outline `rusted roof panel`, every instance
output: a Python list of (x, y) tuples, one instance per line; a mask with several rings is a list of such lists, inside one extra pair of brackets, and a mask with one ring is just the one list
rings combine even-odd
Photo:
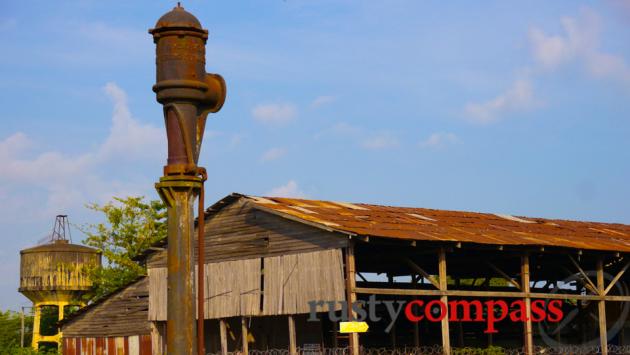
[(355, 235), (424, 241), (462, 242), (483, 244), (562, 247), (590, 250), (630, 252), (630, 225), (534, 218), (496, 214), (375, 205), (369, 204), (268, 197), (241, 196), (260, 208), (289, 218), (301, 220), (324, 228)]

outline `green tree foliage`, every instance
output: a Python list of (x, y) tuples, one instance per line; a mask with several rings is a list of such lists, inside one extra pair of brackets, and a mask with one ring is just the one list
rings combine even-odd
[(25, 332), (24, 343), (25, 347), (21, 348), (20, 344), (21, 330), (21, 320), (20, 313), (11, 311), (0, 311), (0, 354), (23, 355), (49, 355), (58, 354), (57, 350), (48, 351), (44, 350), (36, 351), (31, 348), (32, 333), (33, 317), (29, 315), (25, 315), (24, 320), (24, 326)]
[(126, 198), (116, 198), (107, 204), (99, 205), (94, 203), (86, 206), (90, 209), (104, 214), (106, 222), (86, 225), (79, 229), (88, 236), (83, 243), (101, 250), (105, 259), (102, 266), (89, 271), (95, 286), (93, 299), (97, 299), (125, 285), (139, 276), (146, 273), (146, 269), (135, 261), (133, 259), (156, 242), (166, 237), (166, 209), (163, 203), (157, 200), (145, 202), (143, 197), (128, 197)]
[[(4, 312), (0, 311), (0, 354), (12, 354), (17, 353), (20, 346), (21, 326), (21, 318), (19, 312), (8, 311)], [(31, 339), (33, 318), (30, 316), (25, 316), (25, 344), (30, 345)]]

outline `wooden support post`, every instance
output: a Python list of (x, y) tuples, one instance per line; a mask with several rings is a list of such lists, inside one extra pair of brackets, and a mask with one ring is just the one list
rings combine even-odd
[(249, 352), (248, 347), (248, 332), (247, 321), (245, 317), (241, 317), (241, 330), (242, 348), (242, 352), (244, 355), (248, 355)]
[[(602, 300), (598, 301), (598, 311), (599, 329), (600, 337), (601, 355), (608, 355), (607, 348), (607, 340), (606, 317), (606, 313), (605, 302), (602, 298)], [(597, 261), (597, 291), (602, 297), (605, 293), (605, 288), (603, 270), (603, 261), (601, 257)]]
[[(447, 291), (447, 278), (446, 255), (445, 248), (441, 247), (439, 251), (439, 281), (440, 291)], [(449, 319), (448, 310), (446, 315), (441, 321), (442, 345), (444, 355), (450, 355), (451, 353), (450, 339), (449, 322), (448, 317)], [(444, 295), (439, 298), (444, 305), (448, 304), (448, 296)]]
[(220, 319), (219, 321), (220, 331), (221, 354), (223, 355), (227, 355), (228, 354), (227, 333), (226, 324), (224, 319)]
[(529, 295), (530, 291), (530, 275), (529, 254), (525, 253), (521, 258), (521, 289), (525, 294), (524, 300), (525, 304), (526, 320), (524, 324), (524, 342), (525, 354), (529, 355), (533, 355), (533, 343), (531, 305), (531, 299)]
[[(352, 306), (356, 299), (356, 294), (354, 290), (356, 286), (355, 272), (356, 274), (355, 264), (354, 245), (353, 241), (349, 241), (346, 250), (346, 269), (346, 289), (347, 295), (346, 299), (348, 303), (348, 316), (351, 321), (357, 318)], [(359, 338), (357, 333), (349, 333), (349, 355), (359, 355)]]
[(293, 316), (292, 315), (288, 315), (288, 319), (289, 341), (289, 354), (292, 355), (296, 355), (297, 353), (296, 338), (295, 325), (295, 321)]

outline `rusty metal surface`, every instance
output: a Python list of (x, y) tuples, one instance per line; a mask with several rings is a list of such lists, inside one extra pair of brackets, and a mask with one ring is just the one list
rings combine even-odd
[(158, 102), (164, 105), (164, 112), (168, 143), (168, 163), (165, 169), (165, 175), (176, 174), (194, 174), (200, 151), (207, 115), (220, 109), (225, 101), (226, 87), (223, 78), (216, 74), (205, 73), (205, 47), (209, 32), (202, 28), (200, 22), (179, 5), (160, 18), (153, 29), (149, 30), (156, 45), (156, 83), (153, 87)]
[(81, 245), (75, 244), (71, 244), (64, 241), (55, 242), (55, 243), (39, 245), (37, 246), (21, 250), (20, 253), (23, 254), (35, 253), (46, 252), (64, 252), (79, 253), (100, 254), (99, 250), (89, 247)]
[(282, 198), (246, 196), (242, 196), (261, 208), (288, 218), (298, 219), (323, 228), (356, 235), (424, 241), (453, 242), (501, 245), (525, 245), (576, 248), (577, 249), (630, 252), (630, 225), (522, 217), (484, 213), (387, 206), (358, 203), (354, 204), (339, 202)]
[[(222, 76), (205, 72), (205, 47), (209, 32), (201, 27), (201, 23), (178, 3), (177, 7), (160, 18), (153, 29), (149, 30), (156, 45), (156, 83), (153, 87), (157, 101), (163, 105), (164, 117), (168, 143), (168, 157), (163, 176), (155, 186), (168, 208), (168, 302), (167, 346), (169, 354), (191, 354), (197, 350), (200, 355), (204, 353), (203, 334), (198, 335), (199, 348), (195, 341), (195, 305), (193, 301), (195, 292), (193, 256), (193, 201), (203, 188), (204, 169), (197, 166), (207, 117), (209, 113), (217, 112), (223, 105), (226, 95), (226, 86)], [(203, 280), (203, 268), (199, 268), (199, 278)]]
[(167, 350), (169, 354), (194, 354), (196, 347), (196, 320), (194, 297), (195, 293), (193, 244), (194, 240), (194, 211), (193, 206), (194, 200), (201, 187), (201, 179), (195, 176), (179, 175), (163, 176), (156, 186), (167, 207), (168, 228), (167, 232), (168, 246), (167, 255), (168, 279), (167, 302)]
[(152, 348), (151, 335), (141, 335), (139, 336), (117, 337), (80, 337), (64, 338), (62, 342), (62, 355), (83, 355), (106, 354), (129, 355), (150, 355), (153, 353)]

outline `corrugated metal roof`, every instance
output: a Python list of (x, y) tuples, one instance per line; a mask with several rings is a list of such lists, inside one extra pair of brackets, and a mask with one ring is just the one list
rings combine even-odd
[(630, 252), (630, 225), (607, 223), (587, 222), (534, 218), (496, 214), (375, 205), (314, 200), (236, 195), (241, 196), (262, 209), (292, 219), (297, 219), (322, 228), (355, 235), (423, 241), (439, 241), (503, 245), (525, 245), (563, 247), (590, 250)]

